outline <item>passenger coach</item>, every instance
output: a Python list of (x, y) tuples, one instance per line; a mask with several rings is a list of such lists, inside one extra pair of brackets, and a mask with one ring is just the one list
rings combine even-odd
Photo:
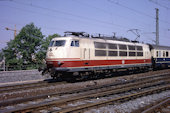
[(170, 66), (170, 47), (164, 46), (151, 45), (151, 49), (152, 59), (153, 68), (155, 69), (162, 68), (166, 68)]

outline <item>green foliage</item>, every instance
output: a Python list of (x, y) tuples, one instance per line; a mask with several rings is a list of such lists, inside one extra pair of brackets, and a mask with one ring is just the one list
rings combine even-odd
[(2, 50), (0, 50), (0, 61), (4, 60), (3, 59), (4, 54)]
[(41, 50), (42, 41), (44, 36), (42, 34), (41, 29), (36, 27), (33, 23), (32, 23), (23, 27), (20, 32), (15, 38), (15, 39), (7, 43), (7, 47), (4, 50), (3, 49), (6, 60), (6, 64), (8, 67), (12, 67), (12, 70), (20, 69), (37, 68), (37, 64), (38, 66), (41, 62), (37, 59), (41, 59), (42, 56), (37, 55)]
[(13, 70), (30, 69), (34, 69), (39, 67), (43, 65), (43, 59), (45, 59), (45, 58), (49, 43), (50, 43), (51, 39), (55, 37), (59, 37), (59, 35), (57, 34), (50, 35), (44, 39), (44, 35), (42, 35), (41, 29), (36, 27), (33, 23), (30, 23), (23, 27), (20, 32), (15, 38), (14, 40), (10, 40), (7, 44), (7, 47), (3, 50), (2, 54), (0, 51), (0, 60), (2, 55), (4, 55), (6, 60), (6, 65), (8, 69), (9, 70)]

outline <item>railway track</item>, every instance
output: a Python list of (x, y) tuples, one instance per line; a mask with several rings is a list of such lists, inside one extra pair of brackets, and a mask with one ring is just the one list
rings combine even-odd
[[(51, 86), (56, 84), (56, 81), (54, 80), (49, 80), (45, 81), (41, 81), (32, 83), (26, 83), (14, 85), (13, 84), (11, 85), (0, 86), (0, 92), (2, 93), (6, 93), (14, 91), (24, 90), (37, 88), (40, 87), (38, 88), (44, 87), (48, 85), (50, 86), (51, 84)], [(65, 83), (67, 82), (57, 82), (57, 84), (60, 84)], [(165, 75), (167, 72), (167, 70), (164, 71), (166, 72)]]
[[(64, 94), (58, 94), (48, 95), (52, 98), (57, 98), (50, 101), (45, 101), (41, 100), (41, 102), (37, 104), (22, 106), (17, 106), (16, 105), (14, 109), (2, 109), (0, 112), (22, 112), (39, 111), (45, 109), (51, 112), (75, 112), (89, 109), (97, 106), (101, 106), (106, 105), (112, 103), (116, 101), (123, 101), (128, 100), (132, 98), (136, 98), (140, 96), (145, 95), (151, 94), (156, 92), (160, 92), (164, 90), (169, 90), (169, 82), (170, 84), (169, 74), (165, 74), (163, 75), (157, 75), (150, 77), (144, 77), (139, 79), (127, 81), (122, 83), (103, 86), (101, 87), (93, 87), (77, 91), (69, 92), (68, 92)], [(103, 101), (103, 100), (98, 102), (98, 98), (100, 98), (109, 97), (111, 95), (117, 96), (111, 99)], [(76, 102), (84, 103), (84, 104), (72, 107), (66, 106), (73, 103), (78, 103)], [(97, 98), (96, 102), (95, 103), (91, 103), (89, 102), (85, 103), (84, 101), (88, 101), (90, 99), (95, 99)], [(126, 95), (127, 92), (132, 92), (127, 94)]]
[(7, 99), (4, 101), (0, 101), (0, 105), (3, 106), (8, 106), (12, 104), (15, 104), (29, 101), (37, 99), (46, 98), (50, 96), (51, 97), (55, 95), (60, 95), (71, 94), (76, 93), (83, 92), (95, 89), (97, 89), (95, 90), (99, 89), (115, 86), (122, 85), (135, 82), (140, 81), (146, 80), (150, 80), (154, 78), (155, 80), (161, 77), (166, 76), (164, 77), (168, 76), (167, 77), (169, 76), (168, 73), (163, 73), (165, 74), (160, 76), (158, 73), (158, 75), (143, 77), (127, 81), (114, 83), (104, 85), (100, 86), (93, 86), (80, 89), (78, 89), (71, 91), (66, 91), (61, 93), (59, 92), (55, 93), (55, 92), (43, 94), (41, 94), (37, 96), (32, 96), (21, 98)]
[(58, 84), (67, 83), (65, 82), (58, 82), (51, 80), (47, 81), (41, 81), (33, 83), (29, 83), (21, 84), (14, 85), (0, 86), (0, 92), (2, 93), (6, 93), (14, 91), (26, 90), (31, 89), (39, 88), (47, 86), (50, 86)]
[(108, 105), (113, 104), (115, 102), (123, 102), (129, 100), (130, 100), (143, 96), (150, 94), (152, 94), (156, 92), (157, 92), (157, 93), (165, 90), (169, 90), (170, 88), (168, 84), (167, 86), (165, 86), (157, 88), (147, 90), (135, 93), (134, 93), (127, 95), (119, 97), (104, 101), (102, 101), (94, 103), (89, 103), (85, 104), (72, 107), (63, 109), (61, 110), (52, 111), (55, 112), (59, 112), (63, 113), (70, 112), (82, 112), (91, 108), (94, 108)]
[(145, 108), (146, 109), (142, 111), (141, 109), (136, 112), (141, 111), (143, 112), (141, 113), (159, 113), (157, 112), (164, 113), (169, 113), (170, 111), (170, 97), (163, 99), (160, 101), (154, 103), (154, 104), (146, 106)]

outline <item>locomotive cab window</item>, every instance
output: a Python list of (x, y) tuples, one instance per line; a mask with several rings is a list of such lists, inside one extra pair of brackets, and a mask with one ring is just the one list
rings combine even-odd
[(55, 41), (54, 47), (55, 46), (59, 47), (60, 46), (64, 46), (66, 41), (64, 40), (59, 40)]
[(71, 41), (71, 46), (75, 47), (79, 47), (79, 40), (75, 40)]
[(57, 47), (64, 46), (66, 41), (64, 40), (57, 40), (55, 41), (51, 41), (49, 47)]
[(54, 41), (51, 41), (49, 45), (49, 47), (52, 47), (54, 43)]

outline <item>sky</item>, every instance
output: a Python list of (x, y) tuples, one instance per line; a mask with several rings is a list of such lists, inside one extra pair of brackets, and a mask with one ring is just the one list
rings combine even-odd
[(57, 33), (63, 36), (65, 31), (78, 31), (78, 32), (82, 31), (86, 32), (90, 34), (96, 34), (98, 33), (108, 35), (113, 35), (113, 33), (116, 33), (116, 36), (120, 36), (125, 37), (131, 40), (135, 40), (137, 36), (129, 30), (136, 29), (140, 36), (137, 40), (146, 43), (155, 44), (156, 20), (156, 12), (155, 8), (159, 8), (159, 39), (160, 45), (170, 46), (170, 0), (0, 0), (0, 50), (5, 47), (7, 42), (14, 39), (14, 31), (4, 29), (7, 27), (14, 30), (16, 24), (17, 34), (26, 24), (30, 24), (32, 22), (39, 28), (41, 28), (41, 31), (46, 37), (55, 33)]

